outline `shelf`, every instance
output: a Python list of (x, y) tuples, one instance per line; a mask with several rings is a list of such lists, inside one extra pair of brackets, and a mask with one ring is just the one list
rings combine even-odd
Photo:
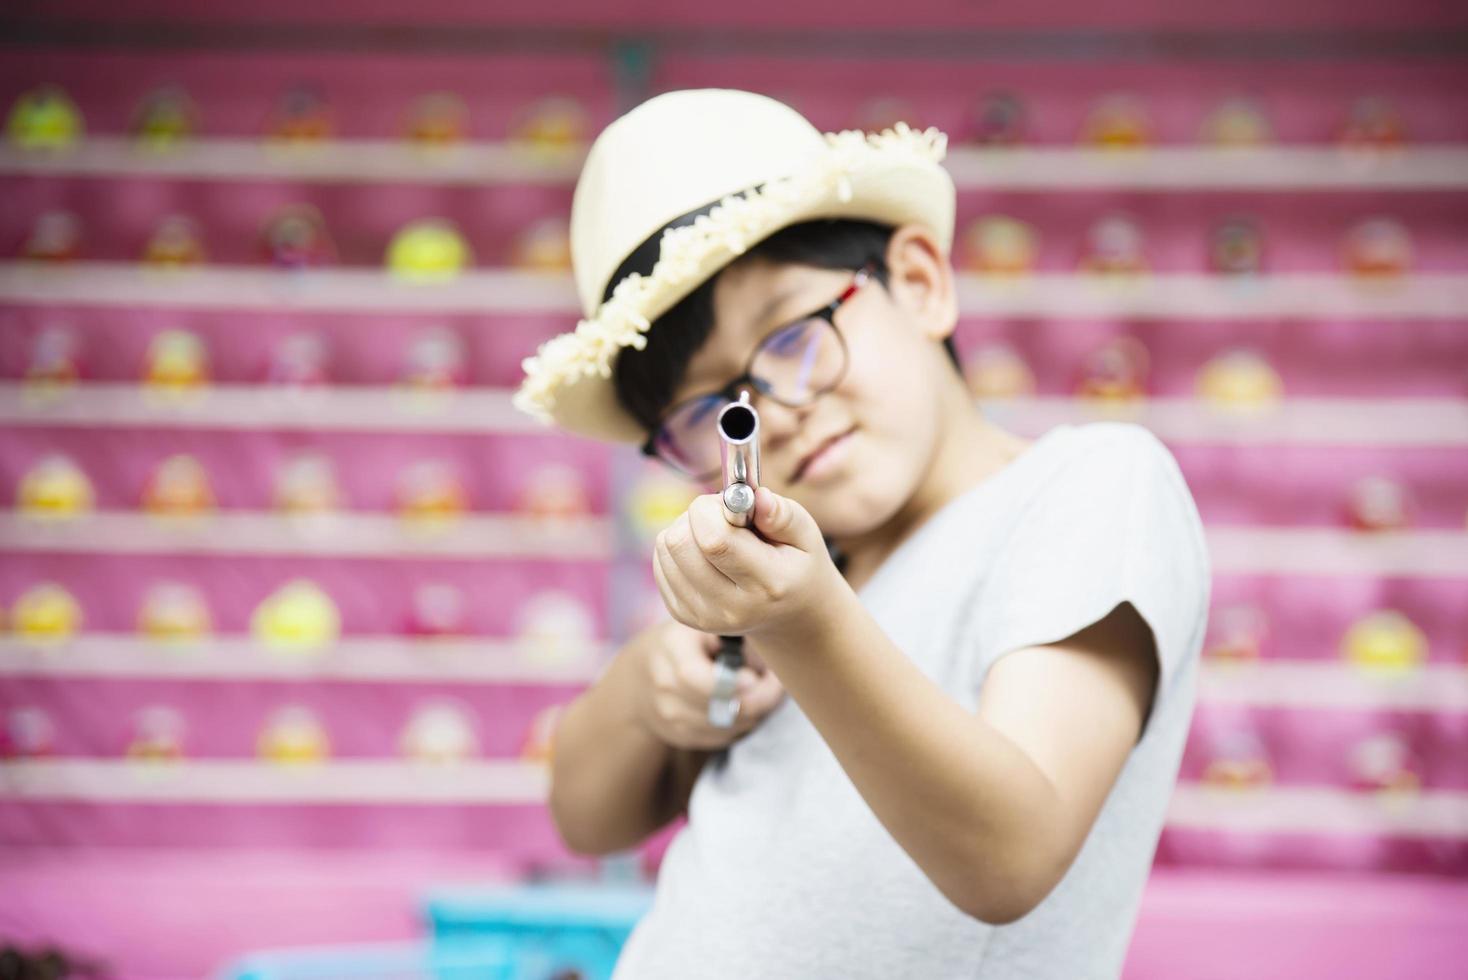
[[(335, 681), (359, 683), (452, 683), (509, 685), (586, 685), (595, 680), (616, 647), (602, 643), (574, 664), (536, 664), (533, 652), (512, 640), (480, 638), (422, 639), (388, 636), (347, 638), (317, 652), (275, 651), (243, 636), (218, 636), (177, 644), (126, 634), (84, 634), (62, 642), (40, 643), (0, 637), (0, 676), (31, 676), (76, 679), (124, 679), (238, 681)], [(1368, 671), (1334, 660), (1272, 660), (1238, 663), (1202, 660), (1198, 696), (1205, 703), (1312, 709), (1379, 710), (1468, 712), (1468, 666), (1431, 663), (1410, 671)]]
[[(588, 560), (597, 561), (613, 558), (613, 519), (605, 517), (538, 519), (508, 515), (475, 514), (423, 528), (388, 513), (345, 513), (299, 517), (263, 512), (221, 511), (192, 518), (163, 518), (143, 513), (106, 511), (68, 517), (38, 517), (14, 513), (0, 514), (0, 547), (15, 553), (57, 552), (76, 553), (275, 555), (324, 555), (343, 557)], [(1343, 529), (1296, 527), (1214, 527), (1206, 529), (1214, 574), (1253, 575), (1468, 576), (1468, 532), (1437, 530), (1368, 533)]]
[(1179, 829), (1218, 831), (1245, 834), (1315, 834), (1382, 835), (1402, 837), (1468, 839), (1468, 792), (1457, 790), (1433, 790), (1406, 797), (1346, 790), (1332, 787), (1274, 786), (1239, 790), (1183, 782), (1177, 786), (1168, 808), (1167, 827)]
[(202, 516), (169, 518), (134, 512), (99, 512), (62, 518), (0, 513), (0, 549), (12, 552), (45, 552), (155, 554), (304, 555), (346, 557), (491, 559), (495, 558), (602, 561), (613, 557), (613, 524), (608, 518), (593, 516), (549, 520), (502, 514), (469, 514), (461, 518), (425, 523), (380, 513), (341, 513), (297, 516), (265, 512), (219, 511)]
[(1468, 531), (1434, 530), (1367, 532), (1344, 529), (1305, 527), (1212, 527), (1207, 528), (1210, 557), (1214, 574), (1267, 574), (1272, 575), (1446, 577), (1468, 576)]
[[(298, 389), (264, 386), (215, 384), (190, 392), (166, 392), (133, 384), (89, 383), (49, 392), (12, 382), (0, 383), (0, 426), (173, 427), (242, 430), (378, 431), (504, 434), (559, 434), (513, 407), (510, 389), (477, 387), (444, 392), (423, 392), (383, 386), (334, 386)], [(1468, 447), (1468, 398), (1290, 398), (1269, 409), (1219, 408), (1192, 398), (1151, 398), (1133, 406), (1103, 404), (1062, 397), (986, 400), (978, 404), (995, 422), (1035, 436), (1059, 424), (1118, 419), (1142, 424), (1171, 443), (1285, 444), (1388, 447)]]
[(978, 403), (991, 420), (1027, 435), (1037, 435), (1063, 423), (1076, 424), (1107, 420), (1133, 422), (1145, 426), (1165, 442), (1178, 444), (1297, 445), (1371, 447), (1468, 447), (1468, 399), (1391, 397), (1368, 398), (1290, 397), (1269, 408), (1218, 407), (1194, 398), (1156, 397), (1131, 405), (1107, 404), (1066, 397), (1040, 397), (1003, 400), (987, 399)]
[(458, 763), (423, 763), (403, 760), (347, 759), (320, 763), (272, 764), (249, 759), (169, 762), (146, 762), (127, 760), (59, 759), (0, 763), (0, 798), (38, 801), (127, 803), (315, 805), (320, 804), (398, 805), (543, 805), (548, 792), (548, 772), (543, 765), (515, 760), (481, 760)]
[[(338, 760), (316, 764), (276, 765), (247, 759), (150, 763), (127, 760), (61, 759), (0, 763), (0, 798), (16, 801), (179, 804), (382, 805), (543, 805), (550, 784), (544, 766), (515, 760), (477, 760), (450, 765), (390, 760)], [(1327, 787), (1271, 787), (1238, 791), (1186, 783), (1177, 786), (1168, 810), (1169, 827), (1249, 833), (1317, 833), (1459, 838), (1468, 836), (1468, 792), (1438, 790), (1403, 799)]]
[(585, 156), (585, 150), (541, 150), (506, 142), (467, 142), (454, 146), (424, 146), (404, 140), (336, 140), (302, 144), (240, 138), (197, 138), (163, 150), (142, 146), (127, 137), (90, 137), (65, 150), (24, 150), (9, 145), (0, 150), (0, 175), (88, 177), (156, 177), (193, 180), (306, 181), (316, 183), (404, 182), (416, 185), (457, 184), (481, 186), (495, 184), (573, 186)]
[(1076, 189), (1237, 191), (1468, 190), (1468, 147), (1436, 144), (1385, 151), (1328, 146), (1278, 146), (1229, 148), (1172, 146), (1131, 149), (1100, 149), (1067, 147), (1005, 148), (952, 147), (944, 163), (961, 190), (1072, 190)]
[(399, 637), (349, 637), (319, 651), (273, 650), (243, 636), (216, 636), (193, 641), (170, 642), (123, 634), (85, 634), (63, 641), (35, 643), (13, 638), (0, 638), (0, 676), (35, 676), (96, 679), (135, 678), (167, 680), (286, 681), (342, 681), (372, 683), (464, 683), (510, 685), (586, 685), (596, 679), (604, 663), (616, 652), (612, 644), (598, 644), (574, 663), (536, 663), (533, 647), (510, 640), (482, 638), (418, 639)]
[(1201, 664), (1198, 694), (1200, 702), (1270, 708), (1468, 712), (1468, 666), (1429, 663), (1415, 669), (1401, 671), (1361, 669), (1335, 660), (1261, 660), (1253, 662), (1232, 663), (1205, 658)]
[[(400, 278), (372, 266), (291, 271), (265, 267), (209, 265), (192, 268), (156, 268), (135, 263), (79, 262), (60, 264), (11, 261), (0, 263), (0, 304), (424, 314), (543, 314), (566, 318), (569, 330), (582, 315), (570, 275), (495, 268), (473, 268), (449, 280), (426, 282)], [(1252, 278), (1177, 273), (1115, 278), (1049, 273), (1015, 277), (992, 277), (960, 272), (955, 276), (960, 313), (964, 317), (1117, 318), (1178, 320), (1307, 319), (1468, 319), (1468, 274), (1430, 273), (1378, 280), (1357, 280), (1331, 273), (1276, 274)]]
[(553, 431), (512, 406), (510, 389), (472, 388), (435, 392), (385, 386), (335, 386), (310, 388), (246, 385), (212, 384), (195, 391), (164, 391), (133, 384), (89, 383), (50, 392), (15, 383), (0, 383), (0, 424), (105, 427), (176, 427), (245, 430), (310, 430), (499, 433), (544, 433)]
[[(944, 164), (961, 190), (1017, 190), (1044, 189), (1332, 191), (1336, 190), (1405, 191), (1460, 190), (1468, 187), (1468, 148), (1452, 144), (1410, 146), (1386, 151), (1317, 145), (1247, 147), (1161, 146), (1130, 150), (1064, 146), (993, 148), (951, 143)], [(194, 180), (300, 181), (316, 183), (409, 183), (415, 185), (546, 185), (572, 187), (581, 170), (586, 148), (546, 151), (500, 141), (474, 141), (446, 147), (421, 146), (402, 140), (336, 140), (298, 146), (243, 138), (197, 138), (167, 150), (149, 149), (125, 137), (90, 137), (62, 151), (0, 149), (0, 176), (151, 177)]]

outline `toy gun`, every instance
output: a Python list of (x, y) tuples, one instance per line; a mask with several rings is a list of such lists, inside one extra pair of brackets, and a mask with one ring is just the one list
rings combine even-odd
[[(759, 416), (749, 402), (748, 391), (743, 391), (739, 400), (724, 407), (717, 418), (724, 482), (721, 501), (725, 518), (731, 525), (753, 529), (756, 490), (759, 485)], [(708, 709), (709, 724), (721, 728), (732, 728), (739, 711), (739, 702), (735, 696), (738, 672), (744, 663), (743, 638), (739, 636), (720, 636), (721, 645), (715, 660), (715, 678)]]

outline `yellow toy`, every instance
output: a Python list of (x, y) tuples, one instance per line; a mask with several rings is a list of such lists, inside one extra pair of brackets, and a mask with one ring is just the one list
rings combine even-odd
[(284, 652), (301, 652), (318, 650), (335, 642), (340, 634), (340, 614), (330, 596), (309, 580), (297, 579), (287, 583), (260, 604), (252, 616), (252, 631), (257, 640), (268, 648)]
[(11, 618), (14, 633), (24, 639), (34, 641), (56, 641), (66, 639), (76, 634), (82, 626), (83, 616), (81, 608), (73, 596), (60, 585), (48, 582), (32, 587), (18, 597), (13, 606)]
[(65, 91), (57, 85), (47, 84), (23, 93), (13, 105), (7, 123), (7, 132), (12, 144), (26, 150), (53, 150), (69, 148), (84, 136), (84, 123), (81, 113)]
[(292, 705), (281, 708), (272, 715), (257, 740), (257, 753), (264, 760), (286, 765), (319, 762), (329, 758), (331, 752), (329, 739), (325, 729), (314, 713), (305, 707)]
[(17, 495), (17, 505), (20, 511), (30, 516), (67, 517), (83, 514), (93, 510), (94, 490), (85, 473), (68, 457), (54, 453), (38, 461), (22, 478)]
[(1351, 626), (1342, 639), (1341, 652), (1346, 659), (1361, 668), (1376, 670), (1403, 671), (1418, 667), (1426, 657), (1427, 643), (1425, 634), (1402, 613), (1390, 609), (1373, 613), (1359, 620)]
[(1264, 409), (1277, 404), (1282, 396), (1282, 381), (1277, 371), (1258, 353), (1243, 349), (1235, 349), (1215, 356), (1200, 369), (1196, 382), (1196, 393), (1202, 399), (1218, 407), (1247, 409)]
[(430, 218), (413, 222), (399, 231), (392, 239), (387, 254), (387, 266), (394, 275), (415, 280), (442, 280), (454, 277), (473, 261), (472, 250), (454, 223), (446, 219)]

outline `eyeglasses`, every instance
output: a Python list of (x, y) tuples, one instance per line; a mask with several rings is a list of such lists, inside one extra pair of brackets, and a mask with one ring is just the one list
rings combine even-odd
[(690, 478), (706, 482), (717, 476), (721, 468), (716, 420), (723, 407), (736, 399), (739, 387), (747, 385), (762, 396), (791, 408), (806, 405), (833, 389), (844, 376), (848, 361), (846, 343), (834, 320), (836, 311), (876, 274), (876, 263), (869, 263), (856, 273), (853, 283), (829, 304), (767, 334), (757, 345), (743, 373), (718, 390), (695, 395), (681, 401), (666, 412), (641, 449), (645, 455), (654, 456)]

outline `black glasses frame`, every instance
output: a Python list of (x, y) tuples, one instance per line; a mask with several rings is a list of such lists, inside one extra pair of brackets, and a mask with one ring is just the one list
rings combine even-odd
[[(659, 451), (658, 444), (664, 440), (665, 421), (692, 403), (718, 396), (729, 402), (737, 401), (739, 387), (747, 385), (760, 395), (788, 407), (797, 407), (808, 404), (831, 390), (843, 379), (850, 361), (845, 336), (835, 322), (835, 312), (873, 277), (879, 278), (877, 264), (870, 261), (856, 272), (854, 280), (840, 295), (818, 309), (783, 323), (765, 334), (755, 346), (742, 373), (720, 388), (689, 396), (665, 411), (641, 447), (641, 454), (656, 458), (682, 475), (706, 481), (719, 473), (717, 469), (702, 473), (692, 473)], [(842, 353), (842, 365), (834, 380), (804, 401), (790, 402), (779, 398), (764, 388), (750, 370), (767, 342), (794, 325), (813, 318), (825, 319), (835, 333)]]

